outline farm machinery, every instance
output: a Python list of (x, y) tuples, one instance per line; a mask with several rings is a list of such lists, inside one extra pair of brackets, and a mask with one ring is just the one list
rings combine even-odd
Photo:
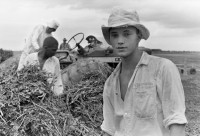
[[(116, 67), (120, 60), (120, 57), (117, 57), (117, 56), (113, 51), (111, 47), (109, 47), (105, 49), (100, 47), (100, 46), (102, 43), (93, 36), (91, 35), (86, 38), (87, 42), (88, 40), (89, 45), (84, 48), (81, 46), (81, 42), (82, 42), (84, 38), (84, 34), (82, 33), (77, 33), (68, 40), (68, 44), (70, 45), (71, 49), (71, 51), (67, 50), (57, 50), (56, 55), (60, 62), (61, 69), (64, 69), (71, 64), (81, 59), (81, 60), (85, 59), (90, 60), (101, 62), (109, 64), (112, 67)], [(80, 41), (77, 41), (77, 37), (78, 39)], [(74, 49), (79, 48), (76, 50)], [(73, 39), (73, 44), (72, 42)]]
[(72, 83), (80, 81), (85, 73), (89, 72), (93, 72), (99, 69), (103, 64), (103, 67), (107, 67), (112, 70), (112, 67), (116, 67), (120, 60), (121, 60), (113, 51), (111, 47), (106, 48), (101, 48), (102, 43), (93, 36), (91, 35), (86, 38), (87, 42), (88, 40), (88, 45), (85, 47), (81, 46), (81, 42), (83, 42), (84, 37), (84, 33), (77, 33), (69, 39), (67, 43), (68, 43), (71, 49), (72, 50), (57, 50), (56, 54), (55, 55), (59, 60), (60, 61), (61, 73), (64, 86), (68, 86)]

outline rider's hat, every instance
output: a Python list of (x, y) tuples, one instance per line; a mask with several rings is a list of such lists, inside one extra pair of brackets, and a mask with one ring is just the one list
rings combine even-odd
[(50, 28), (54, 28), (55, 30), (59, 27), (59, 23), (55, 20), (51, 20), (50, 22), (47, 22), (47, 26)]
[(148, 29), (142, 24), (140, 22), (139, 17), (136, 11), (135, 10), (129, 11), (125, 9), (118, 8), (114, 8), (110, 15), (108, 19), (108, 24), (107, 26), (103, 25), (101, 28), (103, 33), (103, 35), (108, 44), (110, 44), (111, 46), (110, 39), (110, 33), (109, 33), (111, 28), (121, 27), (126, 26), (133, 26), (139, 30), (141, 32), (142, 36), (141, 38), (147, 40), (150, 35), (150, 33)]

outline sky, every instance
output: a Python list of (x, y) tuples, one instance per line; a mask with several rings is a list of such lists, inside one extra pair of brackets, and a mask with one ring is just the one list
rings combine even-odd
[[(142, 40), (139, 45), (142, 46), (153, 49), (155, 49), (185, 51), (200, 51), (200, 0), (0, 0), (0, 48), (11, 50), (22, 50), (25, 44), (25, 39), (35, 26), (39, 24), (44, 24), (53, 19), (57, 20), (60, 25), (56, 32), (53, 34), (60, 44), (65, 36), (68, 40), (77, 33), (84, 32), (85, 38), (89, 35), (94, 35), (98, 40), (102, 41), (105, 46), (107, 45), (103, 37), (101, 29), (101, 25), (107, 25), (107, 21), (110, 13), (113, 7), (121, 7), (131, 9), (135, 9), (138, 13), (140, 18), (140, 22), (148, 28), (150, 32), (150, 36), (148, 40)], [(81, 46), (84, 46), (88, 43), (84, 40)]]

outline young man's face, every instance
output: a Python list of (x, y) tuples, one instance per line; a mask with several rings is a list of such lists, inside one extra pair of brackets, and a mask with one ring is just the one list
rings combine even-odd
[(51, 34), (51, 33), (56, 31), (56, 29), (48, 27), (46, 29), (46, 33)]
[(138, 46), (138, 44), (140, 40), (140, 38), (139, 38), (137, 33), (138, 33), (136, 28), (135, 27), (127, 26), (129, 27), (112, 28), (110, 31), (110, 40), (113, 47), (115, 53), (121, 57), (127, 57), (131, 55), (133, 53), (134, 53)]

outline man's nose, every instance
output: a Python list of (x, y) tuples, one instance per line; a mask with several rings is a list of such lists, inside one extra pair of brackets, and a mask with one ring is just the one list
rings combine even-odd
[(121, 35), (118, 39), (118, 45), (120, 45), (124, 44), (124, 39)]

